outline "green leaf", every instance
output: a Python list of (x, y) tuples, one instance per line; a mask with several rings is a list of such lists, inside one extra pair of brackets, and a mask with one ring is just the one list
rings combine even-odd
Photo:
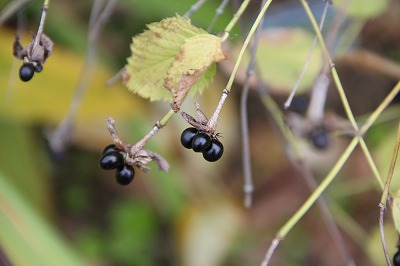
[(124, 76), (124, 80), (128, 89), (139, 95), (152, 101), (161, 100), (166, 100), (170, 101), (173, 97), (178, 97), (178, 102), (182, 100), (186, 97), (188, 91), (192, 88), (192, 93), (201, 92), (208, 84), (212, 78), (215, 72), (215, 67), (210, 67), (215, 62), (225, 59), (225, 55), (221, 48), (221, 39), (199, 28), (192, 26), (189, 19), (178, 17), (167, 18), (159, 22), (153, 23), (148, 25), (149, 30), (137, 36), (133, 37), (133, 42), (131, 46), (132, 56), (128, 58), (128, 63)]

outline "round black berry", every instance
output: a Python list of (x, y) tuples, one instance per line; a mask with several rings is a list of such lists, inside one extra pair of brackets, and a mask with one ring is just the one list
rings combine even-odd
[(38, 63), (35, 67), (34, 65), (34, 71), (38, 73), (39, 73), (43, 70), (43, 66), (39, 64)]
[(33, 64), (29, 63), (24, 63), (20, 68), (19, 72), (19, 76), (22, 81), (26, 82), (32, 79), (32, 78), (34, 74), (34, 68)]
[(210, 162), (214, 162), (218, 160), (222, 157), (224, 149), (223, 144), (219, 141), (216, 139), (212, 139), (211, 145), (205, 150), (204, 150), (202, 154), (204, 159)]
[(207, 134), (203, 132), (200, 132), (193, 137), (192, 143), (192, 147), (193, 151), (197, 152), (201, 152), (208, 148), (211, 144), (211, 137)]
[(181, 143), (185, 148), (190, 149), (192, 148), (192, 142), (194, 137), (198, 132), (198, 130), (196, 128), (192, 127), (184, 130), (181, 135)]
[(118, 184), (123, 185), (127, 185), (133, 181), (135, 173), (134, 168), (130, 165), (124, 164), (123, 166), (117, 169), (116, 174), (116, 180)]
[(115, 169), (122, 166), (124, 163), (124, 159), (121, 153), (117, 151), (110, 151), (102, 156), (100, 159), (100, 165), (102, 169), (107, 170)]
[(400, 250), (399, 250), (394, 254), (393, 259), (393, 265), (396, 266), (400, 266)]
[(114, 151), (118, 151), (118, 149), (115, 144), (110, 144), (108, 145), (103, 149), (102, 154), (103, 155), (109, 152)]
[(308, 105), (308, 101), (307, 97), (303, 95), (304, 96), (298, 96), (294, 98), (291, 104), (291, 110), (297, 113), (301, 113), (299, 114), (305, 113)]
[(320, 149), (320, 150), (325, 149), (329, 146), (330, 142), (330, 138), (326, 130), (322, 129), (317, 129), (310, 133), (310, 138), (315, 148)]

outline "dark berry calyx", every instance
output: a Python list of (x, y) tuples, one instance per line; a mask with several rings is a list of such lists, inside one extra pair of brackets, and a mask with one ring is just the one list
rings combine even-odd
[(207, 134), (203, 132), (200, 132), (194, 136), (192, 142), (192, 147), (193, 151), (197, 152), (201, 152), (207, 149), (211, 144), (211, 137)]
[(124, 164), (123, 166), (117, 169), (115, 177), (116, 178), (116, 182), (121, 185), (127, 185), (133, 181), (135, 173), (134, 168), (130, 165)]
[(110, 151), (106, 153), (100, 158), (100, 167), (105, 170), (109, 170), (118, 168), (124, 165), (124, 159), (121, 153), (117, 151)]
[(219, 141), (216, 139), (212, 139), (211, 145), (206, 149), (202, 152), (203, 156), (203, 157), (206, 161), (213, 162), (217, 161), (218, 160), (222, 157), (224, 149), (223, 144)]
[(180, 140), (181, 140), (181, 143), (185, 148), (190, 149), (192, 148), (192, 142), (194, 137), (198, 132), (198, 130), (196, 128), (192, 127), (186, 129), (182, 132)]
[(22, 81), (26, 82), (32, 79), (32, 78), (34, 74), (34, 68), (33, 64), (29, 63), (24, 63), (20, 68), (19, 72), (19, 76)]

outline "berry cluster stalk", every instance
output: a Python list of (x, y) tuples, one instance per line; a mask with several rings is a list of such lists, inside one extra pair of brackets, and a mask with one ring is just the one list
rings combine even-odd
[(45, 0), (43, 5), (42, 8), (42, 13), (38, 29), (37, 33), (35, 37), (33, 45), (31, 50), (34, 51), (39, 44), (39, 40), (40, 42), (42, 31), (43, 33), (44, 25), (45, 21), (48, 8), (48, 7), (50, 0)]
[[(218, 105), (213, 115), (209, 121), (207, 126), (214, 129), (223, 105), (231, 89), (238, 70), (240, 64), (243, 58), (244, 53), (248, 46), (255, 32), (272, 0), (268, 0), (264, 5), (261, 10), (251, 28), (245, 40), (238, 57), (233, 70), (231, 74), (225, 89), (224, 89)], [(225, 35), (221, 38), (224, 42), (228, 37), (230, 31), (238, 20), (244, 11), (248, 4), (248, 1), (244, 1), (237, 12), (234, 17), (225, 29)]]

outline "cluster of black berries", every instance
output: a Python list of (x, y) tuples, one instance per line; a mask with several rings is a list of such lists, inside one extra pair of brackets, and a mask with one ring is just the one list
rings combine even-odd
[(34, 64), (29, 62), (25, 62), (27, 63), (23, 63), (23, 64), (20, 68), (19, 72), (19, 76), (22, 81), (26, 82), (32, 79), (33, 76), (35, 72), (40, 73), (43, 69), (42, 65), (38, 64), (37, 63), (34, 67)]
[(127, 185), (132, 182), (135, 174), (134, 168), (132, 166), (125, 163), (124, 160), (125, 153), (117, 148), (115, 144), (110, 144), (103, 149), (102, 156), (100, 159), (100, 167), (105, 170), (109, 170), (116, 169), (116, 173), (115, 177), (118, 184), (123, 185)]
[(202, 132), (197, 129), (193, 127), (191, 127), (184, 130), (181, 135), (181, 142), (184, 147), (188, 149), (192, 149), (196, 152), (202, 152), (204, 159), (210, 162), (215, 162), (221, 158), (224, 150), (222, 143), (215, 138), (204, 132)]

